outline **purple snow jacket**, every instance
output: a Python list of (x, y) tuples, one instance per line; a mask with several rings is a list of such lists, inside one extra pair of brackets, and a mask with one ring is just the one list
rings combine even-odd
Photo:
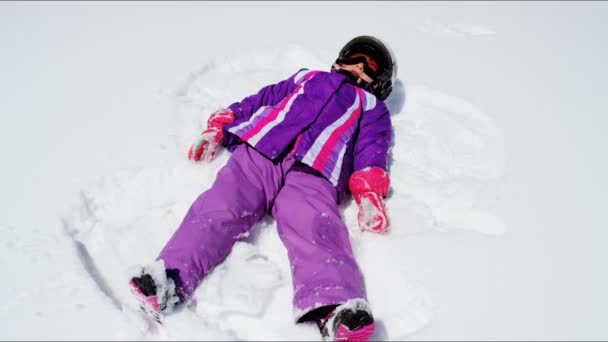
[(370, 93), (352, 84), (348, 76), (333, 71), (329, 72), (302, 69), (289, 78), (276, 84), (265, 86), (258, 93), (228, 106), (235, 116), (235, 120), (223, 127), (224, 137), (223, 144), (230, 152), (241, 142), (246, 142), (268, 158), (275, 160), (286, 157), (292, 157), (316, 170), (335, 186), (338, 194), (338, 203), (342, 200), (347, 187), (349, 177), (353, 172), (372, 166), (376, 166), (386, 170), (392, 129), (389, 112), (385, 104)]

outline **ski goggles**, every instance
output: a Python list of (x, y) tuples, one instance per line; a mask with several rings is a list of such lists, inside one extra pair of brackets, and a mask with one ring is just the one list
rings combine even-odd
[(336, 61), (337, 64), (354, 65), (359, 63), (363, 63), (364, 73), (375, 80), (378, 76), (378, 72), (373, 70), (370, 66), (372, 64), (377, 64), (369, 56), (362, 54), (354, 54), (344, 58), (338, 58)]

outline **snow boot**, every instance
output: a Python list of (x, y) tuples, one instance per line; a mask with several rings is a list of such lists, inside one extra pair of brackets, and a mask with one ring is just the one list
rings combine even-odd
[(373, 318), (366, 301), (361, 299), (355, 299), (347, 302), (336, 307), (324, 318), (317, 322), (324, 341), (368, 341), (374, 332), (375, 328), (375, 324)]
[(176, 288), (174, 280), (166, 276), (163, 263), (157, 261), (151, 265), (141, 268), (138, 275), (131, 278), (129, 285), (131, 291), (136, 298), (142, 311), (155, 322), (162, 323), (165, 314), (171, 311), (176, 304), (184, 301), (184, 297), (179, 289)]

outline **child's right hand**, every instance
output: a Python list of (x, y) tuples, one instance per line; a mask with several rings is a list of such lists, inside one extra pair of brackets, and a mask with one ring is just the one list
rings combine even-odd
[(223, 109), (215, 112), (209, 117), (207, 124), (208, 128), (204, 131), (201, 134), (195, 141), (190, 148), (188, 154), (188, 159), (197, 162), (201, 160), (201, 159), (207, 162), (211, 161), (219, 148), (223, 139), (223, 135), (222, 130), (223, 126), (231, 122), (235, 119), (234, 113), (227, 109)]
[(219, 147), (222, 140), (223, 136), (222, 130), (217, 128), (211, 127), (202, 132), (201, 134), (195, 141), (190, 148), (188, 154), (188, 159), (197, 162), (201, 160), (208, 162), (212, 160)]

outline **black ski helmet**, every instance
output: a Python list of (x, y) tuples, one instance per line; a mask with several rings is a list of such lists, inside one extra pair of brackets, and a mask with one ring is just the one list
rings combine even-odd
[(349, 57), (356, 53), (360, 53), (368, 56), (378, 64), (379, 71), (370, 76), (374, 82), (363, 85), (363, 88), (375, 95), (379, 100), (385, 100), (391, 92), (393, 83), (396, 78), (397, 70), (397, 66), (396, 61), (388, 47), (382, 41), (375, 37), (362, 35), (354, 38), (347, 43), (340, 51), (335, 63), (338, 64), (349, 64), (353, 62)]

